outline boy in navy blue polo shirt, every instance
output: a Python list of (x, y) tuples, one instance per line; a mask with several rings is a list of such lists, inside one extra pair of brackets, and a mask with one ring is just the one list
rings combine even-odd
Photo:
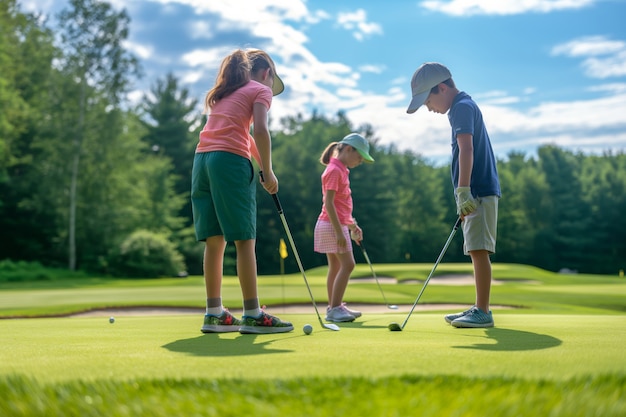
[(470, 256), (473, 265), (476, 291), (475, 305), (463, 312), (446, 315), (444, 319), (454, 327), (481, 328), (494, 326), (493, 316), (490, 310), (490, 293), (492, 277), (490, 255), (495, 253), (497, 226), (498, 201), (501, 194), (495, 159), (490, 141), (480, 109), (468, 94), (457, 89), (450, 72), (443, 64), (428, 62), (420, 66), (414, 74), (411, 82), (412, 100), (406, 113), (413, 113), (424, 104), (430, 111), (447, 115), (452, 129), (452, 154), (451, 173), (458, 213), (461, 218), (464, 237), (464, 253)]

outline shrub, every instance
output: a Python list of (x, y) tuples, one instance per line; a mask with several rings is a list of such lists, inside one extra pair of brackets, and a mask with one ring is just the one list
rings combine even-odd
[(70, 271), (66, 269), (47, 267), (36, 261), (30, 262), (21, 260), (15, 261), (8, 259), (0, 260), (0, 282), (21, 282), (44, 281), (49, 281), (61, 278), (77, 278), (85, 275), (80, 271)]
[(145, 230), (138, 230), (126, 238), (121, 244), (113, 262), (115, 275), (139, 278), (148, 278), (181, 276), (185, 276), (185, 264), (182, 256), (173, 243), (168, 240), (166, 236), (162, 234), (158, 234)]
[(195, 232), (193, 226), (177, 231), (174, 239), (177, 243), (177, 247), (181, 254), (183, 255), (185, 263), (187, 267), (187, 272), (191, 275), (202, 275), (203, 271), (204, 243), (196, 240)]

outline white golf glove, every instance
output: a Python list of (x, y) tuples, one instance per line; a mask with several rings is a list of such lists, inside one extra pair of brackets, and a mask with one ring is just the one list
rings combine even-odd
[(362, 230), (357, 226), (355, 224), (355, 228), (352, 230), (350, 230), (350, 233), (351, 239), (357, 242), (360, 242), (363, 238)]
[(465, 216), (471, 213), (476, 210), (477, 206), (477, 202), (472, 195), (470, 187), (458, 187), (455, 191), (455, 197), (457, 208), (457, 214)]

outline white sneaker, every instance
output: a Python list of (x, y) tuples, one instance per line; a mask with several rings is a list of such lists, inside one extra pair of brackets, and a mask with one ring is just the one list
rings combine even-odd
[(356, 318), (358, 318), (362, 316), (362, 315), (361, 311), (354, 310), (347, 307), (346, 302), (342, 303), (342, 306), (344, 306), (346, 310)]
[(471, 313), (474, 308), (475, 308), (475, 305), (466, 310), (458, 313), (450, 314), (444, 316), (445, 321), (450, 324), (455, 320), (459, 318), (463, 317)]
[(474, 307), (469, 313), (463, 316), (452, 321), (451, 325), (458, 328), (485, 328), (494, 327), (494, 322), (491, 310), (490, 312), (485, 312), (478, 307)]
[(344, 305), (341, 305), (336, 307), (328, 309), (326, 317), (326, 321), (333, 322), (351, 322), (355, 320), (355, 316), (348, 312)]

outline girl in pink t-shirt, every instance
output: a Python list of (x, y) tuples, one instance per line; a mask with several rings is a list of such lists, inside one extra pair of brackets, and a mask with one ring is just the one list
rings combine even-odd
[(362, 231), (356, 224), (352, 216), (353, 205), (349, 179), (349, 168), (354, 168), (364, 162), (375, 162), (369, 154), (369, 143), (361, 136), (355, 133), (351, 133), (338, 142), (331, 143), (323, 152), (320, 161), (326, 168), (321, 176), (323, 200), (322, 210), (316, 224), (314, 234), (314, 251), (327, 254), (328, 265), (327, 286), (329, 305), (327, 311), (326, 320), (334, 322), (351, 322), (362, 315), (359, 311), (348, 309), (343, 302), (343, 297), (349, 281), (350, 275), (355, 266), (355, 262), (352, 251), (351, 238), (358, 242), (362, 241)]
[[(207, 94), (205, 100), (205, 110), (208, 114), (207, 121), (200, 135), (193, 162), (191, 195), (195, 232), (198, 240), (205, 242), (204, 260), (203, 264), (206, 293), (206, 311), (201, 331), (205, 333), (235, 332), (256, 334), (261, 333), (279, 333), (293, 331), (293, 325), (263, 311), (258, 300), (255, 245), (256, 241), (256, 183), (251, 158), (256, 160), (265, 174), (263, 186), (268, 193), (273, 194), (278, 191), (278, 182), (272, 169), (271, 140), (267, 120), (267, 116), (273, 97), (284, 90), (283, 83), (277, 75), (273, 60), (262, 50), (236, 50), (224, 59), (220, 68), (215, 85)], [(237, 255), (237, 270), (243, 298), (243, 315), (241, 321), (223, 308), (221, 293), (224, 254), (227, 241), (234, 241)], [(248, 133), (253, 123), (253, 134)]]

